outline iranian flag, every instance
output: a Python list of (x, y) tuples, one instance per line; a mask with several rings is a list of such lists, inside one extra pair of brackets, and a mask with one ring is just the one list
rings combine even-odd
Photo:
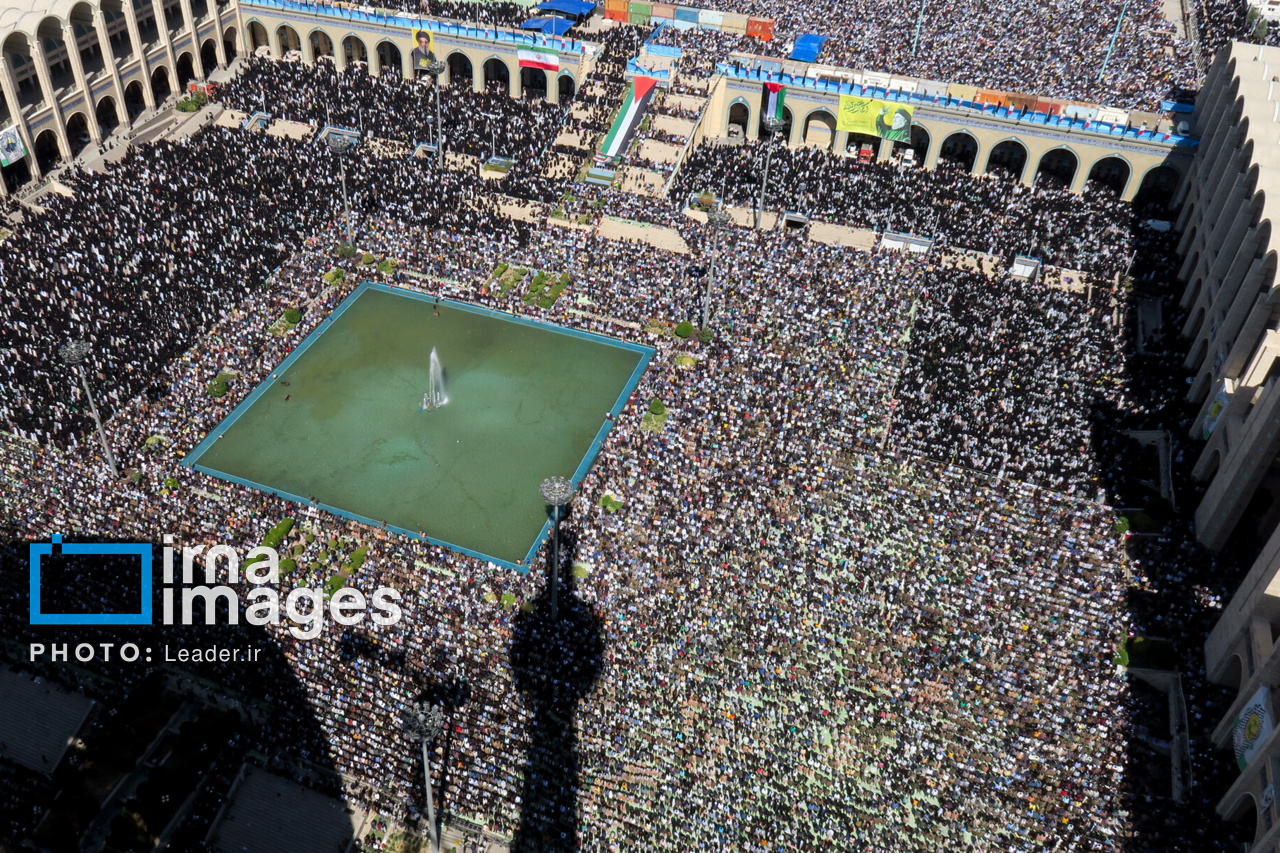
[(532, 68), (547, 71), (558, 71), (558, 52), (552, 49), (539, 47), (521, 47), (518, 51), (518, 63), (520, 68)]
[(779, 120), (785, 120), (784, 111), (785, 87), (782, 83), (765, 82), (764, 91), (763, 115), (773, 117)]

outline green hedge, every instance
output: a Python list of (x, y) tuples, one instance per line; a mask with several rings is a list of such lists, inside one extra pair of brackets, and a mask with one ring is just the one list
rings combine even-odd
[[(277, 550), (285, 537), (293, 528), (295, 521), (292, 517), (286, 517), (276, 524), (263, 538), (262, 545)], [(244, 565), (248, 566), (266, 558), (261, 556), (256, 556), (245, 561)], [(283, 568), (283, 560), (279, 565)]]
[(538, 302), (539, 307), (546, 309), (551, 308), (559, 297), (569, 284), (571, 280), (567, 273), (562, 273), (546, 290)]
[(666, 413), (665, 405), (659, 399), (655, 398), (651, 403), (649, 408), (649, 412), (654, 415), (660, 416)]
[(376, 257), (371, 253), (366, 252), (362, 256), (361, 263), (366, 266), (370, 266), (376, 263)]
[(676, 327), (674, 333), (678, 338), (687, 339), (693, 332), (693, 326), (687, 319), (679, 323)]
[(225, 396), (228, 390), (228, 383), (224, 380), (220, 378), (216, 378), (209, 382), (207, 390), (211, 397), (218, 398)]
[(365, 560), (368, 550), (367, 546), (362, 545), (350, 554), (343, 566), (352, 574), (359, 569)]
[(702, 343), (709, 343), (713, 340), (714, 334), (713, 330), (709, 327), (705, 327), (698, 330), (698, 340)]
[(335, 253), (339, 258), (350, 259), (357, 257), (359, 253), (355, 247), (349, 244), (341, 243), (335, 249)]
[(177, 103), (176, 108), (178, 111), (186, 113), (193, 113), (199, 110), (209, 102), (208, 96), (203, 92), (197, 92), (184, 98)]
[(300, 321), (302, 316), (300, 311), (296, 308), (289, 308), (284, 311), (284, 318), (290, 325), (297, 325)]

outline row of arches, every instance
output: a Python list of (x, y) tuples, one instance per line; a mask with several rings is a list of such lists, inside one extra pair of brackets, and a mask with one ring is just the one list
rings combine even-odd
[[(333, 39), (327, 31), (317, 28), (306, 36), (307, 54), (302, 51), (303, 39), (293, 26), (283, 23), (276, 28), (274, 46), (265, 26), (256, 20), (247, 23), (248, 48), (254, 52), (265, 48), (281, 59), (291, 54), (314, 61), (325, 59), (336, 62), (338, 58)], [(471, 57), (460, 50), (446, 55), (447, 85), (496, 89), (510, 94), (512, 90), (512, 70), (507, 60), (496, 56), (489, 57), (482, 64), (478, 81)], [(372, 47), (378, 73), (404, 74), (404, 55), (399, 46), (389, 40), (382, 40)], [(548, 74), (540, 69), (518, 68), (520, 93), (545, 98), (550, 94)], [(344, 37), (341, 44), (343, 67), (358, 63), (369, 64), (369, 47), (359, 36), (352, 34)], [(555, 78), (556, 93), (561, 103), (572, 98), (576, 90), (576, 82), (570, 72), (563, 71)]]
[[(4, 118), (12, 121), (18, 111), (27, 112), (44, 109), (53, 95), (80, 88), (83, 82), (91, 90), (109, 74), (109, 63), (123, 69), (141, 56), (151, 56), (164, 42), (150, 0), (97, 0), (100, 23), (90, 2), (74, 4), (65, 20), (49, 15), (42, 19), (31, 33), (12, 31), (0, 43), (0, 53), (12, 75), (17, 105), (5, 103)], [(238, 52), (237, 28), (230, 26), (220, 36), (207, 38), (198, 45), (176, 39), (171, 42), (178, 56), (176, 67), (170, 69), (181, 88), (192, 79), (202, 79), (208, 71), (234, 59)], [(178, 2), (166, 6), (166, 23), (175, 33), (185, 28)], [(193, 19), (202, 21), (210, 12), (207, 0), (192, 0)], [(148, 73), (154, 74), (157, 67), (167, 64), (163, 57), (148, 60)], [(137, 44), (131, 33), (128, 18), (132, 16), (137, 23)]]
[[(952, 162), (971, 172), (1000, 175), (1015, 181), (1026, 180), (1030, 157), (1027, 147), (1018, 139), (1006, 139), (991, 148), (979, 170), (975, 168), (980, 149), (979, 141), (967, 131), (956, 131), (943, 138), (937, 157), (939, 161)], [(780, 138), (834, 151), (839, 140), (835, 116), (827, 110), (815, 110), (806, 116), (798, 138), (793, 132), (793, 117), (790, 109), (784, 107)], [(1043, 153), (1036, 164), (1032, 182), (1070, 188), (1075, 183), (1080, 167), (1079, 156), (1071, 149), (1062, 145)], [(1133, 177), (1133, 170), (1129, 162), (1118, 154), (1096, 160), (1090, 167), (1084, 183), (1110, 190), (1118, 195), (1124, 195)], [(1157, 197), (1169, 202), (1178, 184), (1179, 174), (1173, 167), (1161, 165), (1149, 169), (1143, 176), (1138, 195), (1148, 198)], [(923, 165), (926, 161), (932, 141), (928, 130), (918, 124), (911, 128), (911, 142), (894, 142), (895, 150), (913, 149), (915, 163)], [(866, 149), (878, 156), (883, 139), (871, 135), (848, 133), (842, 142), (844, 149), (838, 153), (855, 155)], [(732, 132), (745, 137), (751, 111), (745, 102), (737, 101), (730, 105), (727, 124), (738, 129)], [(767, 134), (762, 121), (756, 130), (761, 137)]]
[(144, 112), (239, 54), (239, 36), (236, 26), (221, 27), (223, 4), (215, 5), (208, 0), (190, 0), (191, 21), (199, 26), (212, 18), (218, 26), (212, 36), (194, 41), (180, 2), (167, 0), (161, 9), (163, 30), (151, 0), (84, 0), (71, 6), (65, 15), (32, 16), (34, 26), (16, 28), (0, 39), (0, 60), (6, 83), (0, 103), (0, 123), (20, 125), (31, 156), (4, 168), (0, 176), (6, 188), (15, 189), (66, 160), (80, 155), (89, 144), (104, 140), (121, 127), (132, 123)]

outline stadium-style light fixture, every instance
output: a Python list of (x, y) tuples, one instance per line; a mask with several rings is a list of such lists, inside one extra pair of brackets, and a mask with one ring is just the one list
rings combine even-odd
[(769, 140), (766, 144), (766, 155), (755, 219), (755, 227), (760, 228), (761, 224), (765, 203), (768, 176), (773, 148), (773, 141), (780, 130), (785, 126), (785, 122), (775, 116), (767, 116), (762, 119), (763, 128), (769, 136)]
[(575, 491), (573, 483), (566, 478), (555, 476), (543, 480), (540, 487), (541, 495), (547, 503), (553, 507), (553, 552), (551, 598), (551, 616), (553, 623), (558, 617), (558, 583), (559, 567), (558, 528), (560, 508), (571, 500)]
[(90, 344), (82, 339), (61, 345), (59, 355), (63, 362), (73, 367), (79, 377), (88, 402), (105, 457), (113, 478), (119, 478), (119, 473), (115, 457), (108, 443), (104, 428), (92, 396), (85, 372), (82, 366), (87, 359), (91, 350)]

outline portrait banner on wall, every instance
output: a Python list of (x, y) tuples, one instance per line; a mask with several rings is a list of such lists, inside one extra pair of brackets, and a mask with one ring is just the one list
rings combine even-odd
[(18, 128), (16, 124), (0, 130), (0, 166), (8, 166), (23, 159), (27, 153)]
[(415, 31), (414, 38), (415, 44), (411, 51), (411, 65), (415, 77), (421, 77), (427, 74), (427, 67), (435, 58), (433, 33), (429, 30), (422, 29)]
[(837, 130), (869, 135), (898, 142), (910, 143), (914, 108), (888, 101), (841, 94)]

